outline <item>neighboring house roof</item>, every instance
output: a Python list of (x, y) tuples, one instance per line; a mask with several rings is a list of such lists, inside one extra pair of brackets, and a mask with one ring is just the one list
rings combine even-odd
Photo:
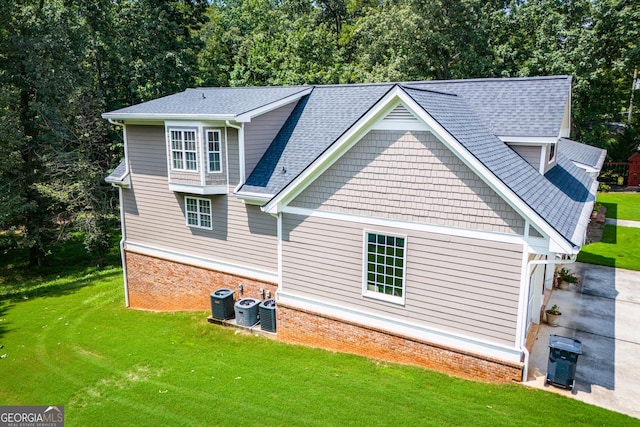
[(565, 138), (560, 138), (558, 147), (558, 151), (572, 161), (599, 170), (601, 170), (606, 157), (606, 150), (601, 149), (596, 147), (584, 144)]
[(562, 121), (557, 118), (563, 116), (571, 90), (572, 77), (568, 76), (552, 76), (548, 77), (472, 79), (462, 80), (412, 82), (404, 84), (409, 87), (426, 88), (443, 92), (454, 93), (463, 98), (495, 135), (502, 137), (514, 136), (559, 137)]
[(102, 116), (106, 118), (116, 119), (143, 118), (147, 119), (154, 118), (158, 119), (191, 117), (236, 119), (236, 117), (275, 103), (291, 98), (291, 102), (309, 92), (311, 88), (303, 86), (291, 86), (289, 87), (257, 87), (235, 88), (208, 88), (188, 89), (182, 92), (110, 112)]

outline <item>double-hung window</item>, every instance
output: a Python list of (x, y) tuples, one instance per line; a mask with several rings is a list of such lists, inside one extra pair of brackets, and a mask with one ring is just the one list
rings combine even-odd
[(364, 239), (365, 257), (363, 295), (397, 303), (404, 303), (405, 293), (406, 247), (407, 240), (405, 236), (365, 231)]
[(212, 229), (212, 216), (211, 201), (208, 199), (185, 196), (185, 210), (187, 225), (191, 227), (203, 228), (208, 229)]
[(172, 169), (177, 170), (194, 171), (198, 170), (196, 134), (195, 130), (178, 129), (172, 129), (170, 132), (171, 154), (171, 161)]
[(208, 168), (209, 172), (222, 172), (221, 140), (221, 134), (219, 130), (207, 130), (206, 135), (207, 142), (208, 164)]

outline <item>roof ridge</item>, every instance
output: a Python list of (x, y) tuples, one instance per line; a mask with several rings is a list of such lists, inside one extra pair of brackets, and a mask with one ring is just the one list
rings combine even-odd
[(458, 97), (459, 95), (450, 92), (446, 92), (430, 89), (416, 87), (412, 87), (408, 85), (404, 84), (399, 84), (397, 85), (403, 89), (412, 90), (423, 92), (426, 92), (438, 94), (448, 96)]
[(483, 82), (496, 81), (520, 81), (543, 80), (553, 80), (572, 79), (572, 75), (557, 75), (553, 76), (534, 76), (512, 77), (483, 77), (464, 79), (425, 80), (405, 82), (400, 83), (402, 84), (422, 84), (455, 83)]

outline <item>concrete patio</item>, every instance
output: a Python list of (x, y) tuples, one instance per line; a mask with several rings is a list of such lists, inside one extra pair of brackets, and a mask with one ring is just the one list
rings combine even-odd
[[(547, 305), (557, 304), (562, 314), (559, 326), (551, 327), (543, 323), (539, 326), (530, 356), (527, 386), (541, 388), (575, 398), (582, 401), (640, 418), (640, 272), (578, 263), (567, 266), (581, 278), (582, 283), (567, 290), (554, 290)], [(549, 350), (548, 343), (551, 333), (581, 340), (583, 354), (578, 358), (576, 376), (575, 393), (552, 386), (545, 386)]]

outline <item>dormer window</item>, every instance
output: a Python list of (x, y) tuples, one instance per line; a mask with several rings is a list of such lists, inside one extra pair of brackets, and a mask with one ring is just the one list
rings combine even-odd
[(550, 163), (555, 160), (556, 152), (556, 143), (552, 143), (549, 147), (549, 155), (548, 162)]
[(173, 129), (170, 131), (171, 161), (172, 169), (182, 171), (193, 171), (197, 172), (198, 168), (197, 151), (196, 134), (196, 130), (178, 129)]

